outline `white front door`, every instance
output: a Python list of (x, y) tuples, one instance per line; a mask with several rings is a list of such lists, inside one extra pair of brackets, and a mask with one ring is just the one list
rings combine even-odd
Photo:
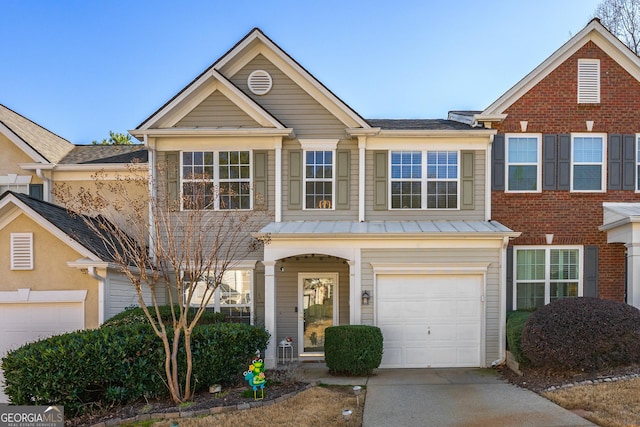
[(481, 345), (483, 322), (483, 275), (446, 275), (416, 274), (414, 275), (378, 275), (376, 296), (377, 324), (382, 330), (384, 342), (384, 351), (381, 367), (389, 368), (394, 367), (419, 368), (426, 367), (481, 367)]
[(299, 283), (299, 309), (298, 346), (301, 356), (324, 356), (324, 332), (326, 328), (337, 324), (338, 314), (338, 273), (299, 273), (298, 279)]

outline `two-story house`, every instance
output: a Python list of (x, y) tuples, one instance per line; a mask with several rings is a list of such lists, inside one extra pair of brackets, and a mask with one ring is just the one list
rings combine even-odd
[(640, 110), (640, 59), (595, 19), (507, 92), (474, 118), (476, 122), (497, 131), (492, 147), (491, 208), (490, 217), (521, 233), (510, 245), (507, 277), (508, 309), (533, 309), (560, 298), (576, 296), (590, 296), (623, 301), (640, 308), (640, 261), (638, 247), (637, 221), (640, 210), (638, 161)]
[[(213, 308), (245, 321), (265, 325), (272, 337), (264, 359), (269, 368), (277, 364), (279, 341), (292, 336), (294, 352), (301, 360), (323, 357), (324, 330), (331, 325), (367, 324), (380, 326), (384, 335), (383, 367), (427, 367), (488, 366), (503, 357), (507, 291), (505, 282), (508, 240), (520, 235), (490, 218), (490, 168), (489, 155), (496, 131), (447, 120), (365, 120), (258, 29), (255, 29), (130, 133), (147, 146), (154, 193), (178, 199), (180, 216), (198, 208), (205, 216), (229, 209), (267, 209), (270, 218), (247, 232), (269, 234), (269, 242), (258, 257), (239, 260), (210, 304)], [(202, 205), (192, 202), (196, 188), (220, 190), (220, 197)]]

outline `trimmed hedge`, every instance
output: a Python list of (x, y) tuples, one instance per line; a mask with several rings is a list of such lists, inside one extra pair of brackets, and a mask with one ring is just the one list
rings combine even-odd
[[(146, 322), (128, 325), (103, 327), (95, 330), (87, 330), (56, 336), (23, 346), (7, 354), (2, 360), (6, 386), (5, 391), (13, 405), (50, 404), (64, 405), (66, 414), (76, 416), (95, 406), (103, 407), (116, 403), (131, 401), (144, 397), (167, 396), (168, 392), (164, 380), (164, 351), (160, 340)], [(192, 337), (193, 365), (193, 383), (197, 390), (202, 390), (215, 383), (233, 384), (242, 379), (242, 373), (257, 350), (265, 350), (270, 335), (263, 329), (243, 324), (219, 323), (195, 327)], [(183, 346), (178, 353), (183, 373), (186, 365)]]
[(526, 323), (522, 335), (522, 350), (533, 366), (540, 366), (556, 369), (591, 371), (607, 367), (622, 366), (640, 362), (640, 310), (624, 303), (588, 297), (557, 300), (533, 312)]
[(526, 323), (532, 312), (530, 311), (514, 311), (507, 314), (506, 330), (508, 350), (511, 352), (519, 364), (527, 365), (529, 361), (523, 353), (521, 344), (522, 332)]
[(332, 373), (362, 376), (371, 374), (381, 363), (383, 351), (383, 338), (381, 330), (377, 327), (365, 325), (344, 325), (326, 328), (324, 345), (326, 365)]
[[(124, 325), (138, 323), (148, 323), (148, 320), (142, 308), (138, 307), (130, 307), (112, 317), (105, 322), (102, 326)], [(220, 323), (225, 321), (225, 315), (222, 313), (218, 313), (211, 311), (205, 311), (198, 322), (198, 326), (208, 324)], [(171, 305), (164, 305), (159, 307), (159, 310), (164, 323), (168, 326), (172, 325)], [(192, 318), (192, 313), (195, 313), (195, 308), (190, 308), (188, 314), (188, 319)], [(152, 314), (156, 313), (154, 307), (148, 307)], [(177, 305), (174, 312), (179, 313), (179, 309)]]

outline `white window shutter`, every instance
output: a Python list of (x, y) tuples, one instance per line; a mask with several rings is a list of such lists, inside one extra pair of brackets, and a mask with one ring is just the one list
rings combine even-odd
[(600, 103), (600, 59), (578, 59), (578, 104), (589, 103)]
[(11, 270), (33, 270), (34, 259), (33, 258), (33, 233), (11, 233)]

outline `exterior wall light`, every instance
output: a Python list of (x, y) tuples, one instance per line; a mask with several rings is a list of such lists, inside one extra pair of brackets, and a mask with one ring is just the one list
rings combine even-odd
[(369, 292), (370, 291), (365, 290), (362, 294), (362, 305), (369, 305), (369, 303), (371, 296)]

